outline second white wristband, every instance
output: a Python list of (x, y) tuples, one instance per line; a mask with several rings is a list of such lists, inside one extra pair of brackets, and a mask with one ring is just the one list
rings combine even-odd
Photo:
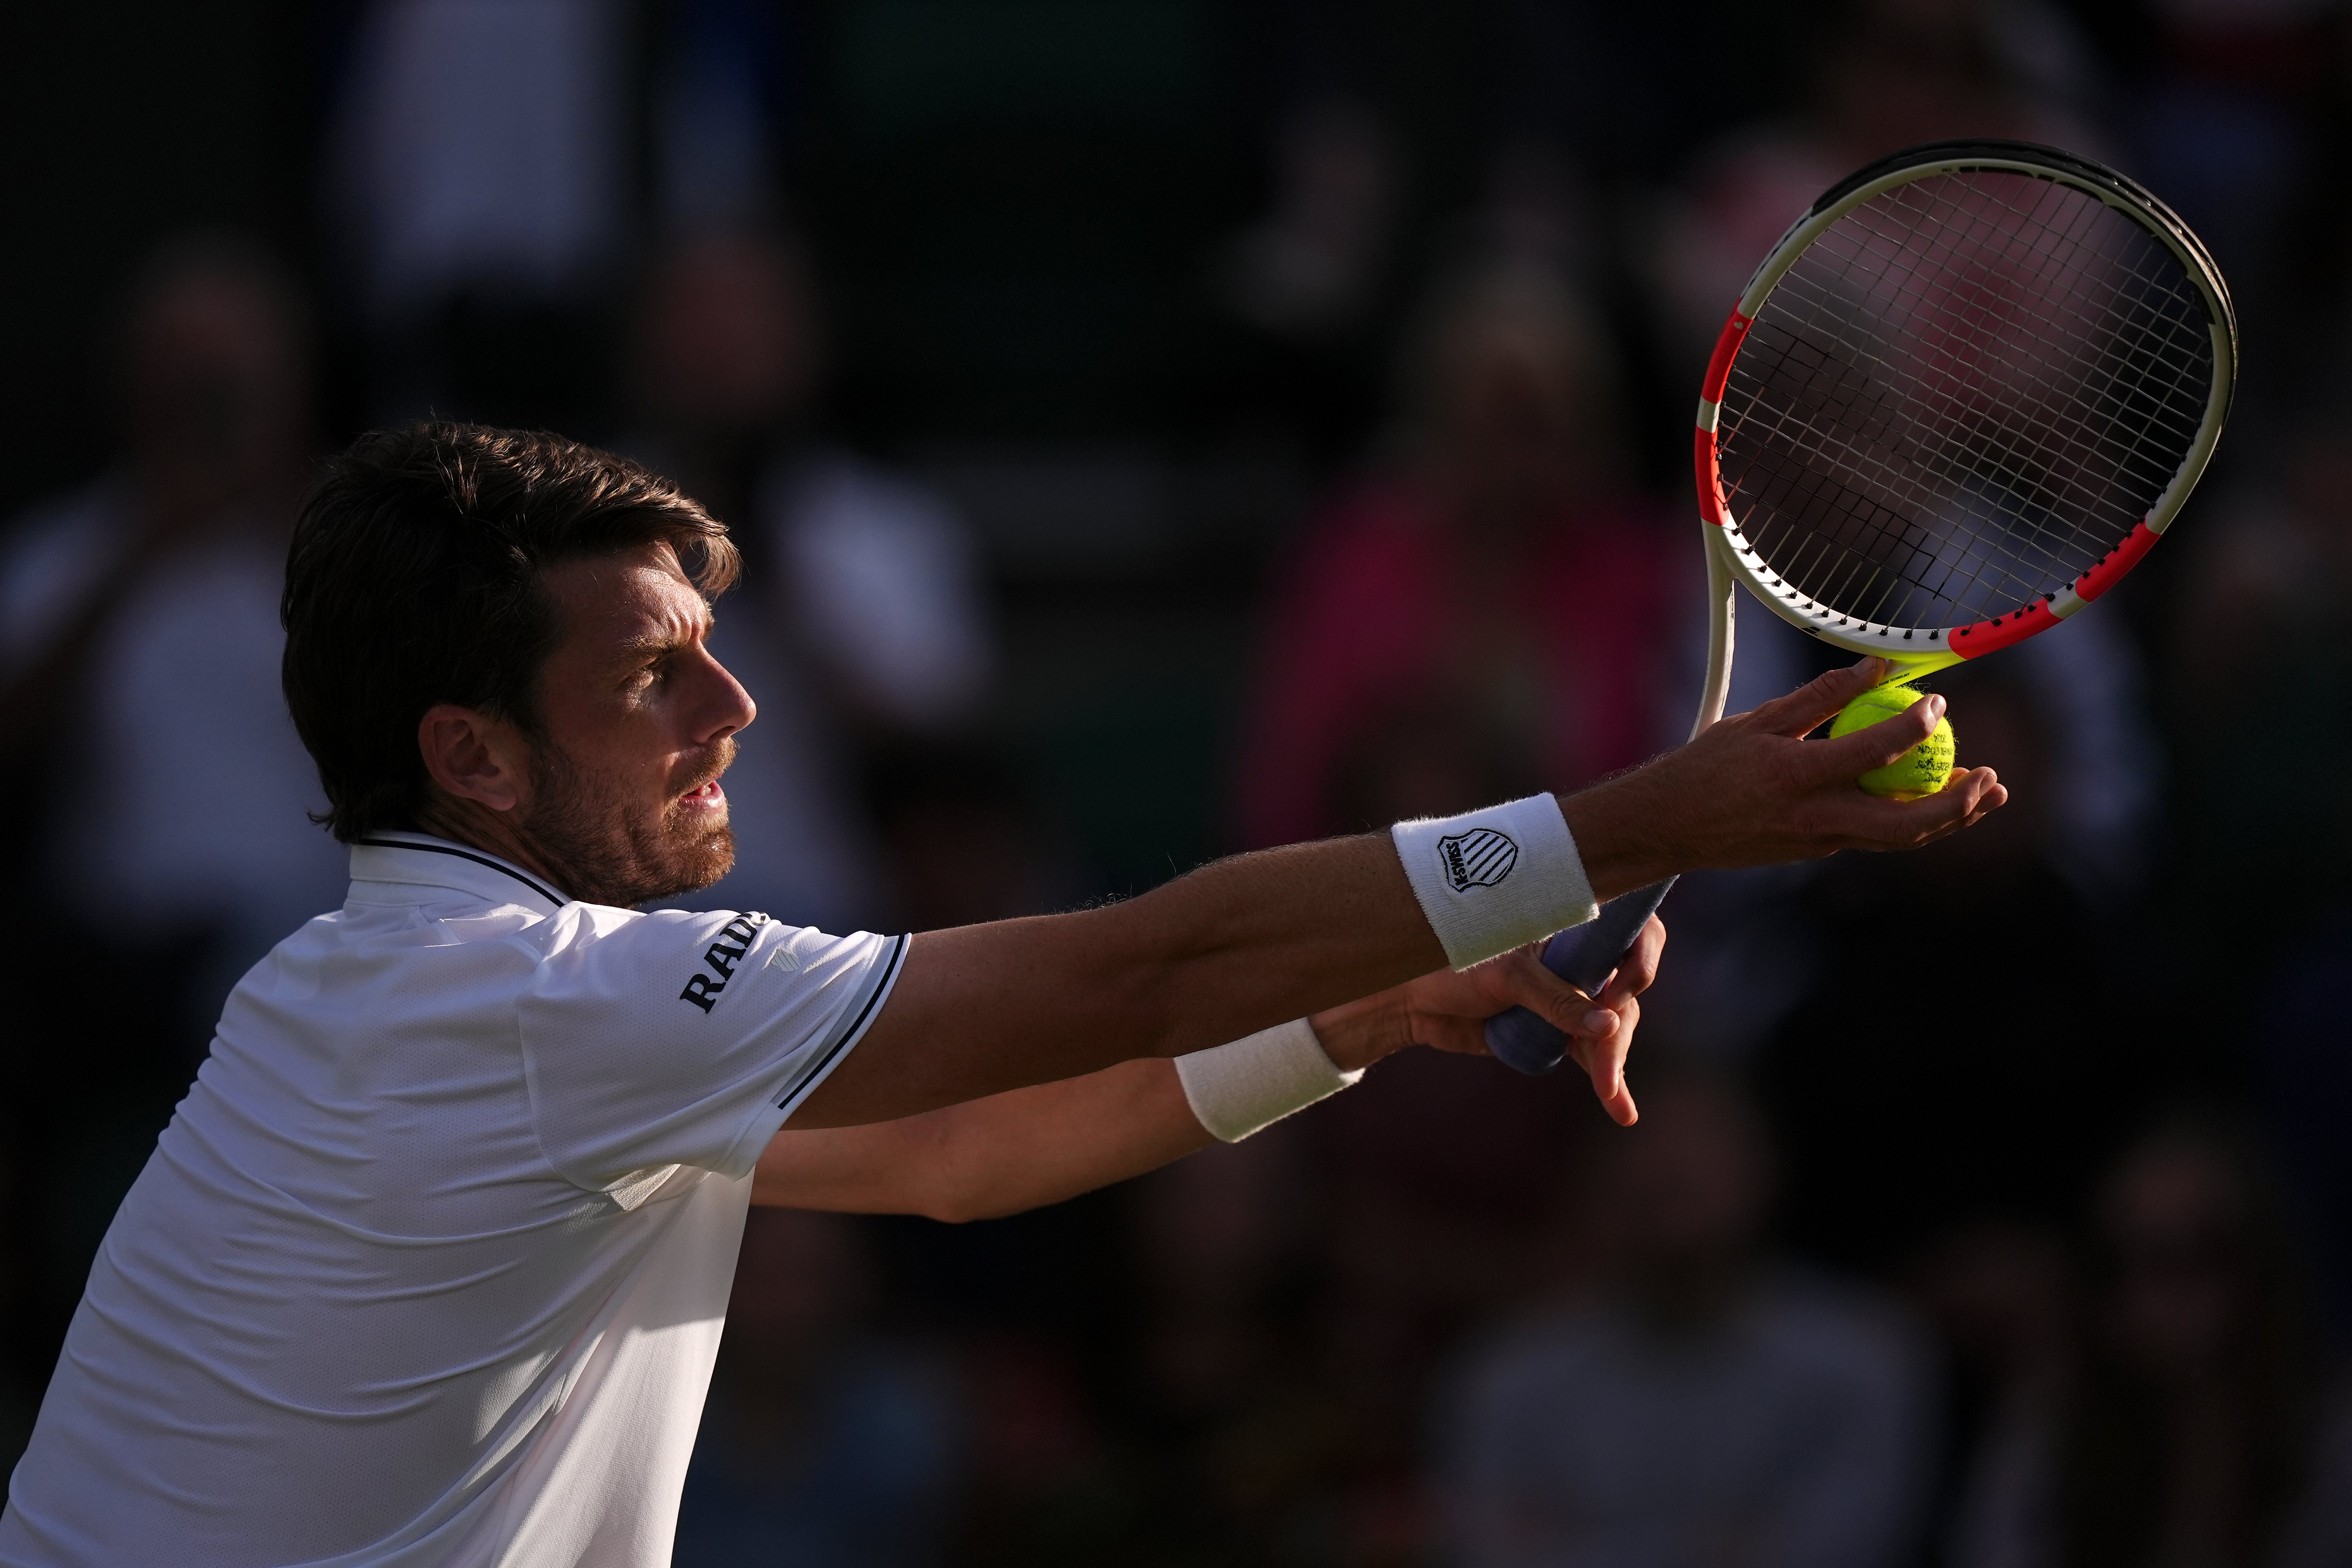
[(1419, 905), (1457, 971), (1596, 917), (1599, 909), (1574, 840), (1554, 796), (1540, 795), (1453, 817), (1398, 823), (1391, 832)]
[(1225, 1045), (1175, 1058), (1175, 1066), (1189, 1105), (1203, 1127), (1221, 1141), (1234, 1142), (1360, 1080), (1362, 1069), (1344, 1073), (1329, 1059), (1309, 1025), (1301, 1018)]

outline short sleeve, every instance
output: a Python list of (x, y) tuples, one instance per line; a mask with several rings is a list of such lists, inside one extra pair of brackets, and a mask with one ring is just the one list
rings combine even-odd
[(751, 1171), (772, 1134), (852, 1049), (878, 1013), (902, 963), (908, 940), (861, 933), (842, 937), (785, 925), (759, 913), (664, 911), (646, 914), (574, 903), (531, 933), (543, 956), (518, 1006), (520, 1046), (541, 1148), (556, 1172), (582, 1187), (603, 1192), (635, 1173), (677, 1163), (739, 1176)]

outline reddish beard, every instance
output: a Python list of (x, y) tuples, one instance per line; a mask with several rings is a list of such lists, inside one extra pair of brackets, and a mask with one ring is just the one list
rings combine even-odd
[(524, 827), (567, 893), (579, 900), (625, 908), (698, 889), (720, 879), (734, 864), (735, 845), (730, 824), (689, 827), (682, 796), (718, 777), (734, 759), (734, 741), (728, 736), (718, 742), (705, 764), (666, 801), (657, 816), (648, 817), (637, 807), (629, 791), (613, 774), (583, 765), (549, 741), (534, 748), (530, 771), (532, 805)]

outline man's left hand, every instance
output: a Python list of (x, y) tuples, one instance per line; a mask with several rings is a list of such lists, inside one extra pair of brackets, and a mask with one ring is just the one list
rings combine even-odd
[(1641, 1012), (1639, 996), (1654, 980), (1665, 939), (1665, 926), (1654, 915), (1597, 999), (1557, 978), (1538, 961), (1542, 943), (1533, 943), (1461, 972), (1438, 971), (1372, 997), (1313, 1016), (1309, 1021), (1335, 1065), (1350, 1071), (1415, 1043), (1458, 1054), (1486, 1055), (1485, 1020), (1515, 1005), (1527, 1006), (1569, 1036), (1569, 1055), (1584, 1069), (1607, 1112), (1621, 1125), (1632, 1125), (1639, 1115), (1623, 1072)]

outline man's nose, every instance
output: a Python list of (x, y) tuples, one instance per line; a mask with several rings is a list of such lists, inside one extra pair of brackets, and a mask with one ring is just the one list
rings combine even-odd
[(748, 727), (757, 717), (757, 705), (748, 691), (724, 666), (712, 658), (709, 662), (709, 689), (695, 741), (705, 745)]

